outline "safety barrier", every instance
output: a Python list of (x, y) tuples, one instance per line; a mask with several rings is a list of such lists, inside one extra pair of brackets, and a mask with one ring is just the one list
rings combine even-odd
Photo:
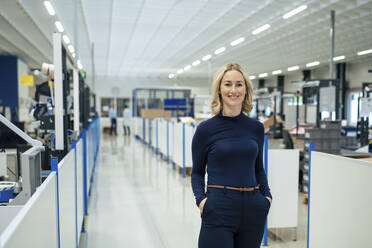
[(336, 247), (340, 248), (357, 247), (372, 247), (371, 231), (372, 227), (371, 223), (372, 217), (371, 207), (372, 203), (371, 191), (372, 185), (372, 163), (362, 160), (354, 159), (318, 152), (311, 152), (311, 167), (309, 167), (309, 183), (308, 233), (307, 248), (324, 247)]
[[(88, 200), (91, 190), (91, 186), (94, 179), (94, 172), (97, 165), (100, 139), (99, 119), (95, 118), (81, 134), (80, 138), (77, 142), (73, 141), (72, 148), (68, 154), (58, 163), (56, 158), (52, 158), (52, 171), (47, 178), (24, 206), (8, 206), (0, 208), (0, 215), (2, 222), (2, 226), (0, 226), (0, 248), (37, 247), (70, 247), (78, 247), (81, 232), (85, 232), (85, 225), (88, 214)], [(7, 224), (4, 224), (3, 220), (7, 220)]]
[(184, 176), (191, 173), (192, 163), (191, 145), (193, 136), (196, 130), (194, 124), (178, 123), (173, 120), (171, 121), (167, 121), (163, 119), (147, 119), (136, 117), (134, 120), (134, 131), (135, 137), (145, 143), (159, 155), (165, 159), (168, 164), (172, 164), (174, 169), (177, 166)]

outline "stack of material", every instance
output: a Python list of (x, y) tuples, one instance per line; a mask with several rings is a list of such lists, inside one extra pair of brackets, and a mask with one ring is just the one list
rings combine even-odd
[(302, 169), (303, 171), (303, 190), (306, 194), (308, 192), (309, 168), (308, 164), (309, 162), (309, 151), (310, 143), (314, 143), (314, 150), (316, 151), (333, 154), (340, 154), (341, 150), (341, 121), (322, 121), (319, 128), (306, 129), (304, 147), (304, 157)]
[(172, 112), (170, 111), (166, 111), (162, 109), (140, 109), (140, 116), (143, 118), (152, 119), (159, 118), (163, 118), (169, 121), (172, 116)]
[(346, 149), (350, 149), (353, 150), (359, 148), (359, 142), (356, 136), (342, 136), (341, 139), (341, 144), (342, 148)]
[[(264, 124), (264, 126), (265, 130), (269, 128), (274, 125), (274, 116), (270, 116), (269, 118), (265, 120), (263, 124)], [(282, 124), (283, 124), (283, 122), (282, 118), (278, 115), (276, 115), (276, 123), (277, 125)]]
[(341, 126), (339, 121), (334, 121), (332, 122), (322, 122), (319, 128), (307, 129), (305, 134), (306, 142), (309, 143), (314, 143), (314, 150), (326, 153), (336, 154), (340, 154), (341, 146)]

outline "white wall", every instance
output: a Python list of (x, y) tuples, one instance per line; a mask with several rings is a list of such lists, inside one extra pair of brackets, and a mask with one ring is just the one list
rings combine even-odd
[(97, 103), (97, 109), (100, 114), (100, 104), (101, 97), (113, 97), (132, 98), (132, 93), (133, 89), (138, 88), (154, 88), (191, 89), (192, 95), (205, 95), (209, 94), (210, 89), (207, 87), (203, 87), (204, 85), (208, 85), (208, 78), (186, 79), (180, 79), (175, 82), (169, 79), (164, 79), (134, 78), (116, 78), (100, 77), (96, 77), (95, 84), (95, 88)]
[(372, 73), (367, 73), (369, 72), (367, 71), (372, 69), (372, 57), (368, 57), (370, 58), (360, 61), (348, 64), (347, 63), (347, 67), (346, 78), (349, 83), (349, 87), (352, 89), (361, 89), (363, 81), (364, 82), (372, 82)]

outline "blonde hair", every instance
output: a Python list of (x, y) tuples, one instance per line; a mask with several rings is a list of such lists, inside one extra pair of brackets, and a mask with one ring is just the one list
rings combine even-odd
[(213, 85), (212, 92), (213, 96), (211, 104), (211, 110), (213, 115), (217, 115), (221, 112), (223, 107), (222, 100), (220, 93), (220, 86), (223, 78), (226, 72), (233, 70), (240, 72), (243, 76), (246, 88), (246, 94), (242, 104), (242, 111), (246, 114), (250, 113), (253, 107), (253, 86), (247, 74), (239, 64), (233, 63), (228, 63), (221, 68), (217, 73), (214, 80)]

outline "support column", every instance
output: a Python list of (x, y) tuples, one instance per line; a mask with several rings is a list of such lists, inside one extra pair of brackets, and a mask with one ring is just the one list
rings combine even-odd
[(338, 63), (336, 66), (336, 79), (340, 80), (339, 81), (340, 91), (339, 90), (340, 99), (339, 107), (340, 106), (339, 116), (335, 117), (338, 119), (346, 119), (346, 110), (345, 106), (346, 98), (346, 91), (348, 88), (348, 86), (346, 84), (346, 63)]

